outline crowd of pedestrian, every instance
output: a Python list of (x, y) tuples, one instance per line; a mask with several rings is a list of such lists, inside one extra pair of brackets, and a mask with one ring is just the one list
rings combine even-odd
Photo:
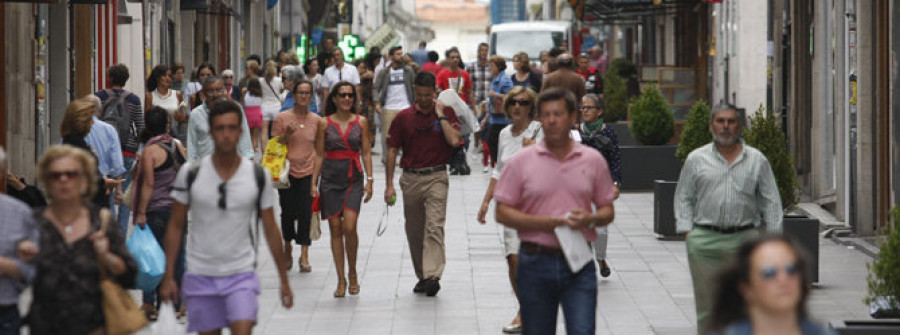
[[(476, 219), (486, 225), (493, 202), (496, 222), (504, 225), (501, 242), (519, 309), (504, 333), (554, 334), (560, 306), (568, 334), (595, 334), (598, 279), (613, 272), (605, 249), (624, 175), (616, 132), (604, 122), (603, 76), (609, 61), (598, 46), (574, 57), (564, 46), (550, 46), (535, 59), (523, 52), (511, 56), (511, 70), (505, 57), (490, 54), (487, 42), (476, 47), (477, 58), (466, 64), (456, 46), (438, 54), (423, 42), (411, 53), (393, 45), (384, 54), (376, 47), (363, 59), (351, 60), (326, 37), (314, 57), (300, 61), (295, 53), (280, 53), (271, 60), (248, 56), (239, 81), (231, 68), (218, 73), (212, 64), (202, 63), (187, 76), (183, 64), (155, 65), (146, 80), (144, 99), (124, 89), (130, 73), (125, 65), (115, 64), (107, 70), (110, 87), (69, 103), (60, 130), (62, 143), (47, 150), (37, 167), (40, 190), (9, 171), (6, 179), (10, 195), (0, 195), (0, 222), (8, 232), (0, 242), (0, 289), (0, 319), (15, 321), (3, 324), (0, 333), (17, 333), (20, 322), (28, 323), (32, 334), (102, 334), (105, 322), (99, 282), (107, 276), (125, 288), (135, 288), (136, 262), (124, 244), (129, 229), (149, 229), (166, 256), (165, 274), (157, 287), (144, 290), (141, 310), (152, 320), (163, 301), (176, 302), (191, 331), (212, 332), (229, 327), (232, 334), (250, 334), (257, 318), (260, 286), (256, 265), (260, 236), (265, 239), (276, 265), (283, 307), (294, 305), (288, 275), (294, 264), (293, 244), (299, 245), (298, 272), (311, 273), (310, 252), (319, 216), (327, 222), (336, 277), (335, 298), (361, 294), (362, 285), (357, 266), (361, 204), (373, 198), (373, 155), (379, 155), (386, 171), (384, 202), (392, 206), (401, 195), (409, 253), (417, 280), (411, 291), (437, 296), (446, 265), (444, 237), (450, 175), (469, 175), (469, 145), (490, 177)], [(690, 154), (681, 173), (675, 203), (679, 231), (685, 232), (700, 333), (718, 334), (768, 333), (773, 325), (805, 334), (824, 333), (810, 321), (804, 305), (809, 289), (803, 258), (788, 240), (774, 235), (757, 238), (762, 225), (775, 235), (781, 232), (781, 207), (771, 168), (762, 154), (741, 140), (742, 123), (734, 106), (718, 106), (708, 120), (714, 141)], [(286, 147), (287, 178), (276, 192), (271, 173), (259, 164), (270, 138)], [(24, 283), (33, 286), (34, 298), (28, 317), (20, 319), (15, 305)], [(771, 285), (779, 285), (792, 294), (775, 296)], [(5, 171), (5, 153), (0, 147), (0, 171)], [(274, 206), (277, 200), (282, 211), (276, 220)], [(399, 173), (400, 195), (393, 183)]]

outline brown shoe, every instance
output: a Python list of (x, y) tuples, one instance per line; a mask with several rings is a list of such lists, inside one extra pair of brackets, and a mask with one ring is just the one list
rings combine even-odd
[(416, 293), (424, 293), (425, 291), (426, 286), (427, 282), (427, 279), (421, 279), (423, 280), (419, 280), (415, 286), (414, 285), (413, 292)]

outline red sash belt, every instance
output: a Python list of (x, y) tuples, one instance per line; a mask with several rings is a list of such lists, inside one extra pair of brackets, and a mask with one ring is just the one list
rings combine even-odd
[(359, 151), (345, 150), (334, 150), (332, 151), (326, 151), (326, 159), (341, 160), (350, 160), (350, 165), (348, 173), (348, 178), (352, 179), (353, 175), (354, 167), (362, 172), (362, 168), (359, 159), (360, 155)]

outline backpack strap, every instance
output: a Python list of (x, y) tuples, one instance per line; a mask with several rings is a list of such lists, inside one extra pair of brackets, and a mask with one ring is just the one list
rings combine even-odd
[[(259, 223), (261, 216), (261, 199), (264, 191), (265, 183), (265, 173), (262, 166), (258, 163), (252, 161), (258, 192), (256, 204), (257, 214), (253, 224), (249, 227), (251, 239), (253, 245), (254, 255), (254, 268), (256, 268), (258, 255), (259, 235)], [(256, 232), (254, 235), (253, 228), (256, 227)]]

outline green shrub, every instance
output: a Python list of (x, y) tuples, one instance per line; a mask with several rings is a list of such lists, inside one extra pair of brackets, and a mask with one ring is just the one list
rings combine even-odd
[(636, 77), (638, 73), (637, 66), (630, 60), (626, 58), (616, 58), (610, 62), (610, 64), (607, 70), (607, 73), (613, 72), (617, 74), (622, 78), (631, 78), (632, 76)]
[(760, 105), (751, 120), (751, 125), (743, 131), (743, 136), (747, 144), (761, 151), (768, 160), (777, 183), (784, 212), (790, 211), (799, 201), (797, 192), (799, 186), (792, 156), (787, 152), (786, 137), (780, 126), (777, 118)]
[(667, 143), (674, 135), (674, 117), (672, 112), (668, 109), (668, 104), (657, 88), (653, 85), (649, 85), (640, 97), (631, 104), (631, 117), (630, 130), (635, 139), (646, 145), (662, 145)]
[(690, 152), (711, 142), (712, 138), (709, 128), (710, 106), (703, 100), (697, 100), (692, 107), (685, 122), (681, 135), (681, 139), (676, 152), (676, 157), (680, 160), (683, 165)]
[(900, 207), (894, 207), (891, 211), (891, 221), (886, 230), (886, 240), (879, 247), (879, 252), (873, 263), (867, 265), (869, 272), (867, 276), (868, 295), (864, 299), (864, 303), (872, 303), (876, 298), (883, 297), (888, 297), (893, 303), (892, 309), (895, 311), (900, 310), (900, 228)]
[(604, 76), (604, 102), (605, 104), (603, 116), (605, 122), (611, 123), (620, 120), (623, 116), (627, 114), (628, 102), (626, 82), (614, 71), (608, 71)]

